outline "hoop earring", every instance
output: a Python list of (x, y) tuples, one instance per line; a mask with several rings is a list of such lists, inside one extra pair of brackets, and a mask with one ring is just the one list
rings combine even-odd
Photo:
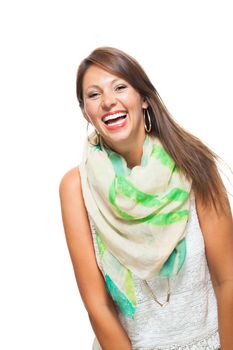
[[(89, 123), (87, 120), (87, 126), (86, 130), (88, 142), (90, 142), (90, 143), (91, 145), (96, 146), (100, 144), (100, 135), (96, 129), (95, 130), (95, 135), (91, 134), (90, 137), (91, 135), (91, 141), (89, 138), (88, 133), (88, 129)], [(91, 142), (92, 140), (94, 143)]]
[[(143, 109), (144, 124), (145, 130), (149, 133), (151, 130), (152, 125), (151, 122), (151, 118), (149, 113), (148, 108), (147, 109)], [(146, 120), (146, 113), (147, 115), (148, 122), (149, 124), (149, 128), (147, 127)]]

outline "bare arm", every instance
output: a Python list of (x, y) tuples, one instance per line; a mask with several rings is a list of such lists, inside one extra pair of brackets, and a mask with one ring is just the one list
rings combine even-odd
[(213, 208), (205, 208), (204, 206), (198, 198), (196, 200), (197, 210), (201, 228), (203, 233), (206, 249), (206, 254), (209, 267), (217, 299), (218, 307), (219, 335), (220, 333), (221, 350), (233, 350), (233, 224), (232, 215), (229, 202), (227, 199), (225, 203), (225, 210), (218, 216)]
[(108, 293), (105, 286), (105, 281), (103, 276), (97, 265), (95, 255), (91, 233), (87, 214), (83, 199), (81, 188), (81, 182), (78, 168), (75, 168), (70, 171), (62, 178), (59, 189), (61, 205), (62, 217), (67, 244), (72, 262), (75, 275), (80, 294), (89, 317), (92, 327), (103, 350), (131, 350), (132, 348), (130, 341), (124, 329), (121, 325), (117, 315), (113, 300)]

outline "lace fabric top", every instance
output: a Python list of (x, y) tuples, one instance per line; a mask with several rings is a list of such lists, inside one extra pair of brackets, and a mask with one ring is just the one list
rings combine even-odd
[[(171, 295), (169, 304), (163, 308), (155, 302), (148, 287), (137, 276), (133, 274), (138, 303), (134, 320), (125, 317), (118, 306), (116, 305), (120, 322), (126, 331), (131, 341), (133, 350), (215, 350), (220, 348), (217, 317), (217, 307), (216, 300), (206, 260), (204, 242), (196, 211), (195, 198), (192, 191), (191, 198), (191, 207), (186, 232), (187, 254), (185, 263), (178, 275), (170, 278)], [(165, 302), (167, 294), (167, 280), (159, 277), (155, 277), (146, 281), (160, 302)], [(92, 233), (97, 263), (101, 271), (103, 272), (100, 261), (97, 242), (96, 244), (95, 232), (89, 216)], [(96, 338), (95, 337), (92, 350), (102, 350)]]

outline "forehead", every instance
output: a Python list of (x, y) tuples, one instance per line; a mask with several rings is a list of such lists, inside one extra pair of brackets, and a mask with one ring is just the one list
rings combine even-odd
[(118, 76), (107, 71), (95, 65), (91, 65), (87, 70), (84, 76), (83, 81), (83, 88), (84, 90), (90, 88), (88, 87), (96, 86), (100, 86), (100, 87), (104, 85), (111, 84), (118, 80), (125, 80)]

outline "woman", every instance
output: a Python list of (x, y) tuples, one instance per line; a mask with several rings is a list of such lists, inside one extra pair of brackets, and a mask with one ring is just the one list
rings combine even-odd
[(65, 174), (61, 181), (60, 192), (62, 215), (67, 242), (79, 290), (96, 337), (92, 349), (116, 350), (142, 349), (216, 349), (233, 350), (233, 229), (232, 216), (226, 190), (216, 167), (217, 155), (197, 138), (186, 131), (173, 120), (151, 82), (136, 60), (122, 51), (107, 47), (95, 49), (80, 65), (77, 76), (77, 95), (83, 116), (96, 128), (85, 144), (82, 163)]

